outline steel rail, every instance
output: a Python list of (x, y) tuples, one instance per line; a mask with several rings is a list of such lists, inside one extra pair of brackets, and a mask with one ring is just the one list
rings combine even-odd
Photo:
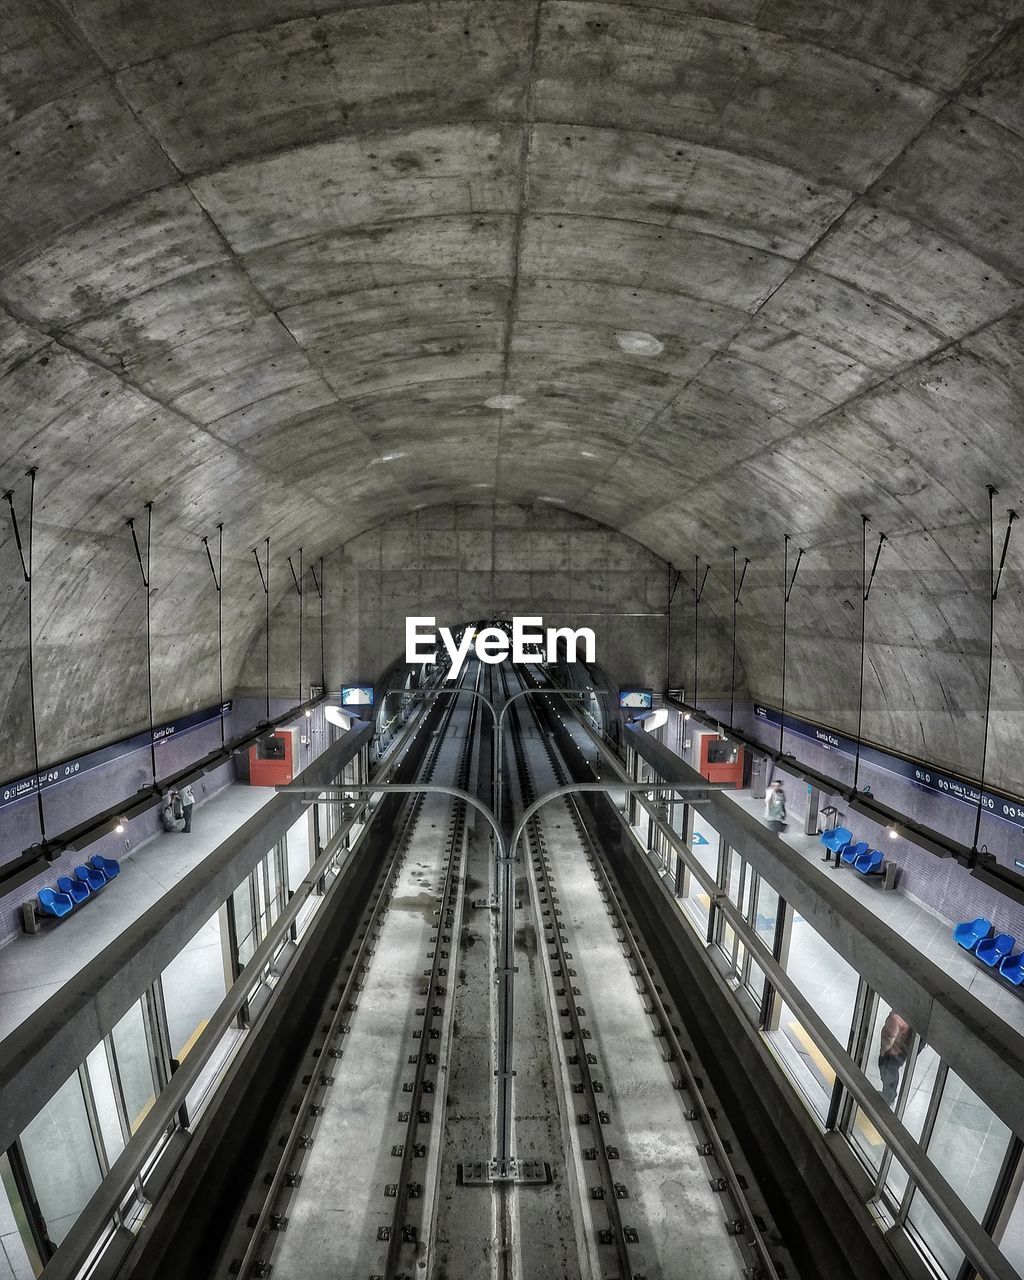
[[(653, 1006), (649, 1015), (661, 1029), (671, 1051), (670, 1068), (678, 1069), (679, 1085), (687, 1091), (696, 1114), (689, 1117), (691, 1123), (699, 1118), (710, 1149), (700, 1152), (706, 1158), (713, 1156), (722, 1174), (731, 1197), (740, 1230), (730, 1230), (730, 1234), (744, 1241), (751, 1249), (768, 1280), (781, 1280), (782, 1275), (773, 1258), (764, 1232), (758, 1224), (758, 1215), (748, 1198), (725, 1141), (721, 1137), (689, 1059), (674, 1029), (670, 1015), (660, 994), (660, 985), (646, 960), (634, 930), (627, 920), (625, 903), (603, 853), (588, 832), (576, 799), (567, 800), (582, 841), (590, 848), (593, 862), (606, 893), (615, 904), (616, 914), (633, 962), (640, 970), (645, 996)], [(556, 777), (564, 771), (545, 743)], [(587, 763), (576, 745), (581, 760)]]
[[(569, 964), (560, 924), (555, 913), (557, 897), (551, 875), (546, 864), (543, 835), (538, 822), (533, 819), (528, 838), (537, 848), (533, 860), (535, 880), (539, 880), (552, 912), (552, 943), (556, 955), (547, 957), (557, 963), (557, 974), (561, 976), (566, 1003), (564, 1016), (568, 1019), (576, 1055), (576, 1066), (586, 1100), (588, 1121), (597, 1140), (593, 1149), (601, 1177), (600, 1198), (591, 1197), (592, 1203), (602, 1203), (606, 1215), (610, 1243), (614, 1246), (618, 1267), (618, 1280), (632, 1280), (634, 1271), (626, 1237), (626, 1228), (620, 1208), (619, 1186), (616, 1182), (603, 1129), (602, 1109), (598, 1100), (594, 1074), (591, 1069), (579, 1011), (576, 1004), (577, 991), (572, 982), (573, 971)], [(524, 806), (533, 798), (534, 790), (523, 743), (520, 739), (513, 742)], [(550, 757), (549, 745), (542, 740), (542, 746)], [(562, 1016), (556, 1006), (554, 1011), (556, 1019)], [(539, 717), (534, 709), (534, 715), (539, 727)], [(537, 923), (547, 932), (542, 920)], [(567, 1099), (567, 1106), (572, 1109), (572, 1101)], [(581, 1118), (574, 1114), (572, 1118), (579, 1122)], [(598, 1243), (603, 1241), (598, 1230)]]
[[(295, 1117), (282, 1145), (282, 1149), (248, 1236), (248, 1241), (234, 1272), (245, 1280), (251, 1274), (258, 1276), (267, 1273), (283, 1220), (280, 1209), (288, 1191), (298, 1185), (304, 1160), (303, 1152), (311, 1147), (320, 1112), (316, 1100), (326, 1089), (330, 1074), (330, 1062), (337, 1054), (335, 1045), (344, 1019), (349, 1016), (356, 992), (363, 979), (380, 923), (384, 915), (400, 870), (401, 857), (418, 817), (421, 798), (417, 797), (404, 814), (400, 833), (393, 845), (395, 853), (381, 868), (360, 919), (357, 935), (359, 939), (348, 976), (339, 996), (328, 996), (328, 1004), (334, 1011), (325, 1026), (318, 1026), (313, 1038), (322, 1041), (300, 1099), (294, 1109)], [(424, 771), (430, 771), (441, 749), (443, 738), (441, 733), (430, 749)], [(268, 1257), (258, 1256), (268, 1239), (272, 1242)]]

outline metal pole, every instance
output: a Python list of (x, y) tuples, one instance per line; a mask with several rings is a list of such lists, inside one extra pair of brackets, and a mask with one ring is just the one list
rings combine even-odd
[(698, 671), (699, 649), (698, 643), (699, 631), (699, 606), (710, 568), (710, 564), (706, 564), (703, 578), (698, 585), (699, 571), (699, 557), (695, 555), (695, 577), (694, 588), (695, 592), (694, 605), (694, 660), (693, 697), (692, 701), (695, 708), (698, 704)]
[(270, 711), (270, 631), (271, 627), (270, 608), (270, 539), (268, 536), (265, 540), (266, 552), (266, 571), (265, 575), (256, 547), (252, 552), (256, 561), (266, 599), (266, 718), (268, 722), (271, 718)]
[(33, 570), (34, 536), (34, 503), (37, 469), (34, 465), (25, 472), (30, 481), (29, 510), (27, 552), (22, 541), (11, 489), (2, 495), (9, 508), (16, 544), (21, 562), (23, 577), (27, 587), (27, 632), (29, 696), (34, 768), (34, 784), (41, 843), (46, 843), (45, 821), (40, 771), (34, 664)]
[(151, 767), (153, 786), (157, 787), (157, 780), (152, 664), (151, 631), (151, 555), (153, 502), (146, 502), (145, 507), (148, 516), (147, 531), (147, 545), (144, 565), (133, 517), (127, 519), (126, 524), (130, 531), (146, 594), (146, 638), (147, 660), (147, 682)]
[(1013, 523), (1018, 517), (1016, 510), (1008, 509), (1008, 516), (1001, 554), (997, 570), (995, 565), (994, 532), (994, 498), (999, 491), (990, 483), (987, 487), (989, 500), (989, 637), (984, 729), (979, 785), (979, 794), (972, 847), (972, 852), (977, 853), (982, 811), (984, 803), (984, 790), (987, 765), (987, 751), (989, 734), (993, 677), (995, 608), (1001, 576), (1005, 564)]
[(218, 681), (220, 704), (220, 717), (222, 748), (226, 743), (224, 703), (223, 657), (223, 596), (222, 592), (223, 572), (223, 522), (217, 526), (219, 536), (218, 567), (215, 568), (207, 537), (203, 536), (202, 541), (207, 554), (209, 565), (217, 593), (218, 611)]
[(869, 519), (868, 515), (862, 515), (862, 591), (859, 688), (858, 703), (858, 719), (856, 743), (855, 768), (852, 791), (856, 793), (858, 785), (862, 742), (863, 699), (866, 634), (866, 606), (878, 563), (882, 547), (887, 539), (885, 533), (880, 533), (873, 564), (869, 577), (867, 572), (866, 551), (867, 542), (866, 536)]
[(745, 557), (738, 586), (736, 576), (736, 561), (737, 549), (734, 545), (732, 549), (732, 639), (730, 713), (730, 727), (735, 728), (735, 698), (737, 643), (737, 609), (747, 568), (749, 564), (749, 559)]
[(786, 698), (788, 612), (789, 601), (804, 549), (798, 548), (798, 555), (791, 580), (788, 569), (788, 550), (790, 538), (787, 533), (784, 537), (784, 584), (782, 643), (782, 671), (780, 709), (780, 722), (779, 755), (783, 754), (784, 729)]

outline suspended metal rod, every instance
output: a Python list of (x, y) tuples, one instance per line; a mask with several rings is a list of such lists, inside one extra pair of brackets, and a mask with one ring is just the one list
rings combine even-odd
[(979, 792), (972, 847), (972, 852), (977, 853), (984, 799), (992, 694), (995, 634), (995, 606), (1008, 551), (1012, 527), (1019, 514), (1013, 509), (1007, 509), (1007, 520), (998, 567), (994, 561), (994, 541), (995, 537), (994, 516), (994, 499), (999, 491), (990, 483), (987, 487), (989, 507), (989, 633), (983, 744), (982, 751), (979, 784)]
[(319, 601), (319, 617), (321, 660), (321, 689), (326, 694), (326, 680), (324, 630), (324, 563), (322, 555), (319, 559), (320, 572), (318, 576), (316, 566), (311, 564), (310, 573)]
[(862, 513), (862, 564), (859, 691), (858, 698), (858, 719), (856, 741), (855, 768), (853, 782), (853, 790), (855, 794), (858, 788), (862, 741), (864, 678), (866, 635), (866, 607), (871, 588), (878, 565), (883, 544), (888, 540), (885, 532), (880, 532), (873, 563), (869, 575), (867, 568), (867, 530), (870, 517)]
[(787, 659), (788, 613), (789, 603), (801, 559), (804, 553), (803, 548), (798, 548), (798, 553), (791, 578), (789, 574), (789, 549), (790, 537), (787, 533), (784, 537), (784, 579), (782, 642), (782, 670), (780, 707), (779, 752), (783, 755), (783, 747), (785, 724)]
[(710, 564), (706, 564), (702, 580), (699, 575), (699, 556), (695, 555), (694, 586), (694, 658), (693, 699), (694, 706), (698, 705), (698, 671), (699, 649), (699, 606), (710, 568)]
[(222, 522), (217, 525), (218, 535), (218, 564), (215, 568), (208, 538), (204, 536), (202, 541), (206, 551), (209, 565), (217, 593), (218, 615), (218, 681), (220, 705), (220, 721), (222, 748), (226, 743), (226, 732), (224, 702), (223, 647), (223, 532), (224, 526)]
[(669, 590), (667, 595), (666, 616), (666, 653), (665, 686), (666, 690), (671, 686), (671, 657), (672, 635), (672, 606), (682, 575), (681, 570), (676, 570), (670, 565), (668, 569)]
[(271, 717), (270, 702), (270, 641), (271, 631), (270, 586), (270, 540), (269, 536), (265, 539), (266, 573), (261, 563), (257, 549), (253, 548), (253, 553), (259, 572), (266, 599), (266, 718), (269, 722)]
[(290, 555), (288, 559), (288, 564), (299, 601), (298, 654), (298, 702), (302, 702), (303, 641), (303, 594), (302, 583), (303, 577), (302, 547), (298, 548), (299, 568), (297, 576)]
[(745, 556), (738, 584), (736, 565), (737, 548), (733, 546), (732, 551), (732, 644), (730, 698), (730, 727), (735, 725), (735, 699), (737, 644), (737, 610), (749, 561)]
[(2, 496), (8, 505), (23, 575), (27, 588), (27, 637), (29, 695), (33, 753), (34, 783), (41, 843), (45, 844), (46, 838), (44, 809), (41, 783), (34, 664), (33, 572), (34, 532), (34, 509), (37, 467), (33, 466), (25, 472), (30, 482), (27, 549), (23, 544), (12, 490), (7, 490)]
[(144, 509), (147, 513), (146, 552), (144, 561), (136, 530), (134, 517), (130, 517), (125, 521), (130, 532), (146, 596), (146, 628), (147, 684), (150, 752), (152, 780), (153, 786), (157, 787), (157, 774), (152, 659), (151, 593), (151, 558), (152, 536), (153, 502), (146, 502)]

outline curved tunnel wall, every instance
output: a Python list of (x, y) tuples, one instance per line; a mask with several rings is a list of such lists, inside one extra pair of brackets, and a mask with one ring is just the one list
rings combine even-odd
[[(250, 550), (272, 532), (276, 584), (300, 544), (311, 558), (417, 508), (487, 497), (526, 504), (554, 498), (688, 569), (695, 551), (714, 563), (707, 614), (730, 615), (717, 578), (733, 544), (756, 562), (743, 605), (740, 650), (755, 696), (778, 700), (777, 567), (785, 531), (810, 553), (793, 599), (789, 706), (813, 719), (855, 728), (856, 620), (843, 603), (857, 579), (861, 511), (892, 539), (875, 593), (865, 696), (866, 735), (964, 773), (978, 772), (987, 634), (985, 484), (1001, 487), (1000, 506), (1024, 506), (1019, 452), (1024, 336), (1024, 108), (1020, 74), (1024, 42), (1015, 10), (998, 0), (823, 8), (814, 0), (698, 0), (685, 8), (556, 0), (363, 5), (267, 0), (173, 12), (81, 0), (73, 6), (12, 5), (5, 17), (0, 137), (7, 179), (0, 207), (0, 484), (23, 499), (25, 468), (39, 462), (36, 612), (44, 761), (145, 726), (140, 589), (123, 519), (156, 501), (154, 600), (157, 717), (213, 701), (215, 615), (200, 537), (228, 527), (228, 689), (262, 621), (263, 597)], [(1021, 537), (1001, 598), (990, 780), (1016, 790), (1024, 773), (1020, 744)], [(20, 773), (27, 760), (20, 572), (2, 522), (2, 774)], [(686, 684), (689, 657), (682, 590), (671, 681)], [(701, 688), (723, 694), (725, 670), (709, 668)]]

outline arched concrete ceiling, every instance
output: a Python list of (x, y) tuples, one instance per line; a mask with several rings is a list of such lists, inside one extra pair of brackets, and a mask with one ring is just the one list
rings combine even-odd
[[(974, 663), (955, 705), (974, 706), (984, 634), (985, 483), (1001, 485), (1000, 509), (1024, 498), (1019, 460), (1024, 389), (1024, 41), (1022, 0), (873, 0), (854, 6), (807, 0), (662, 0), (662, 4), (508, 0), (408, 3), (277, 0), (168, 4), (121, 0), (4, 0), (0, 5), (0, 374), (0, 479), (6, 487), (37, 462), (45, 614), (64, 613), (64, 647), (104, 637), (94, 617), (99, 562), (145, 500), (156, 501), (156, 542), (174, 573), (202, 572), (198, 539), (224, 520), (235, 558), (271, 532), (278, 547), (316, 554), (387, 518), (446, 500), (556, 501), (621, 530), (682, 566), (697, 552), (717, 563), (734, 543), (759, 563), (791, 533), (823, 586), (859, 575), (860, 512), (891, 535), (890, 565), (914, 570), (918, 603), (894, 588), (894, 609), (924, 665), (895, 679), (941, 682), (920, 630), (941, 635), (948, 660)], [(810, 683), (801, 701), (827, 718), (828, 683)], [(656, 336), (661, 353), (623, 349), (634, 332)], [(748, 670), (756, 677), (761, 643), (745, 637)], [(188, 655), (188, 639), (170, 637), (166, 657)]]

